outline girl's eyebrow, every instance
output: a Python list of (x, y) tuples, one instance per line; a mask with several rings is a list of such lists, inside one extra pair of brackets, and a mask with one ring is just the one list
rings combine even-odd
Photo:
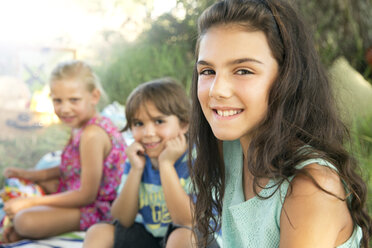
[(262, 62), (253, 58), (242, 58), (234, 60), (233, 60), (227, 63), (230, 65), (239, 64), (247, 62), (252, 62), (260, 64), (264, 64)]
[(197, 65), (205, 65), (209, 66), (212, 65), (212, 64), (206, 61), (202, 60), (198, 60), (197, 63)]
[[(247, 62), (252, 62), (260, 64), (262, 64), (264, 63), (260, 61), (253, 58), (239, 58), (241, 59), (236, 59), (228, 62), (228, 63), (226, 64), (231, 65), (239, 64)], [(197, 65), (202, 65), (211, 66), (212, 64), (204, 60), (199, 60), (198, 62), (197, 60)]]

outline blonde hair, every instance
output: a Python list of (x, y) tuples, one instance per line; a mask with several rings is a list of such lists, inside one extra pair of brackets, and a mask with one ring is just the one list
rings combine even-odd
[(86, 63), (82, 61), (76, 60), (72, 60), (70, 61), (66, 61), (58, 64), (51, 73), (50, 80), (50, 85), (56, 81), (74, 79), (80, 82), (85, 84), (88, 91), (92, 93), (94, 89), (98, 89), (100, 92), (102, 97), (107, 101), (108, 99), (107, 95), (103, 89), (99, 79), (97, 75), (93, 71), (91, 67)]

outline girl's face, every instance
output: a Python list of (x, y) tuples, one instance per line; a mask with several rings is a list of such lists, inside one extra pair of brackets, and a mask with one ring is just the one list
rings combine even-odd
[(197, 66), (198, 78), (198, 98), (200, 102), (202, 110), (213, 131), (214, 135), (221, 140), (231, 140), (240, 139), (242, 145), (249, 143), (251, 132), (265, 116), (268, 106), (268, 92), (278, 73), (278, 65), (271, 52), (265, 34), (261, 31), (253, 31), (255, 32), (243, 31), (240, 27), (229, 25), (231, 26), (219, 26), (210, 28), (202, 37), (200, 43)]
[(131, 126), (131, 131), (133, 135), (134, 140), (140, 143), (144, 148), (147, 155), (151, 158), (157, 158), (164, 149), (165, 145), (168, 140), (176, 137), (181, 134), (186, 134), (189, 125), (180, 122), (177, 116), (173, 115), (166, 115), (160, 112), (152, 102), (147, 102), (138, 109), (136, 114), (133, 119), (133, 123)]
[(79, 128), (83, 125), (97, 113), (95, 107), (98, 102), (100, 97), (100, 93), (97, 89), (92, 92), (88, 91), (83, 83), (77, 82), (74, 80), (59, 80), (61, 81), (56, 81), (51, 84), (51, 97), (53, 102), (55, 113), (59, 117), (61, 121), (70, 127), (75, 128)]

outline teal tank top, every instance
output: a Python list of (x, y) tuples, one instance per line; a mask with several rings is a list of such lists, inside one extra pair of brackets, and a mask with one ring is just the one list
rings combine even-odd
[[(225, 190), (223, 202), (222, 217), (222, 231), (223, 247), (232, 247), (237, 248), (241, 247), (248, 248), (270, 248), (279, 247), (280, 239), (280, 218), (282, 207), (287, 191), (289, 183), (285, 181), (276, 192), (268, 199), (262, 199), (257, 196), (245, 201), (242, 185), (243, 152), (239, 140), (233, 141), (223, 141), (223, 149), (225, 168)], [(362, 229), (357, 225), (352, 235), (347, 241), (337, 248), (358, 248), (362, 237)], [(307, 165), (315, 163), (336, 169), (332, 164), (322, 159), (312, 159), (303, 162), (297, 166), (301, 168)], [(274, 185), (274, 181), (270, 180), (266, 188), (261, 190), (260, 195), (265, 196), (269, 196), (275, 191), (275, 187), (269, 188)]]

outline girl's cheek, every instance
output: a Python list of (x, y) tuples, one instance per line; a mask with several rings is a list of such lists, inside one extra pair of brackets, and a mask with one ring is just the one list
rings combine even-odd
[(205, 98), (209, 96), (210, 86), (211, 88), (210, 82), (209, 84), (207, 80), (200, 80), (198, 84), (198, 89), (197, 94), (198, 92), (198, 98), (201, 103)]

